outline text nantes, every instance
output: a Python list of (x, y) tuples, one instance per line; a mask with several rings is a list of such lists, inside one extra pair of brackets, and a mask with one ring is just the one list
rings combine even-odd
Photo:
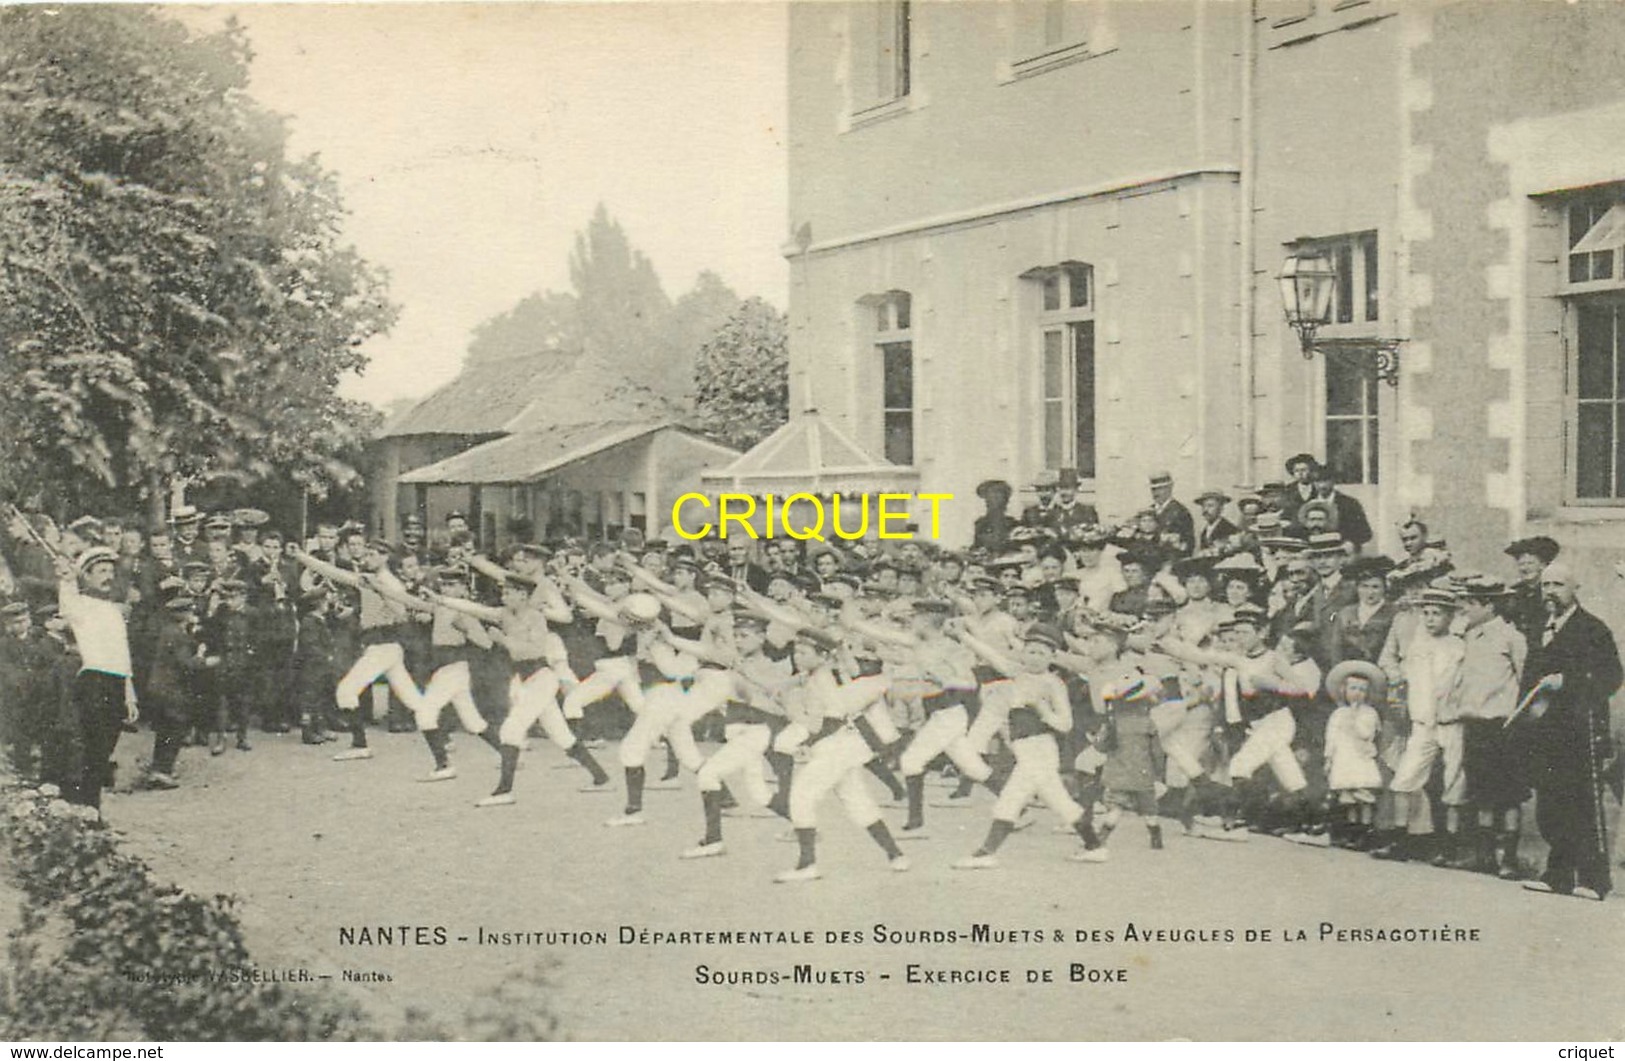
[[(762, 531), (752, 522), (758, 511), (758, 497), (742, 493), (721, 493), (715, 504), (716, 523), (706, 522), (696, 527), (684, 524), (685, 506), (692, 506), (705, 511), (690, 513), (695, 519), (709, 516), (713, 507), (711, 499), (699, 493), (682, 494), (673, 504), (671, 523), (681, 538), (692, 540), (708, 537), (714, 528), (722, 539), (727, 539), (731, 522), (747, 537), (773, 539), (777, 528), (783, 535), (798, 540), (827, 541), (826, 526), (837, 539), (857, 540), (868, 536), (872, 509), (879, 539), (914, 539), (914, 520), (909, 505), (914, 499), (928, 504), (930, 515), (930, 539), (939, 538), (940, 502), (953, 500), (952, 493), (883, 493), (844, 499), (837, 493), (826, 502), (816, 495), (800, 491), (777, 499), (771, 492), (760, 499), (764, 518)], [(792, 509), (800, 505), (796, 520), (792, 523)]]

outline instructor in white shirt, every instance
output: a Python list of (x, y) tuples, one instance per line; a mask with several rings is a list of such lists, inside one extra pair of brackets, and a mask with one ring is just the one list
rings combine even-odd
[(57, 558), (56, 569), (59, 580), (60, 614), (70, 627), (82, 662), (71, 693), (81, 750), (78, 776), (63, 794), (68, 801), (99, 809), (102, 789), (110, 771), (109, 766), (124, 723), (138, 720), (136, 693), (131, 678), (131, 658), (124, 610), (110, 598), (118, 556), (110, 549), (93, 546), (73, 560)]

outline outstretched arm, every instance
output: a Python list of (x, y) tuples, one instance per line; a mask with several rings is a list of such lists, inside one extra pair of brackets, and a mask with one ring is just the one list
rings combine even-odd
[(360, 588), (362, 580), (359, 573), (343, 569), (309, 554), (302, 549), (292, 548), (290, 553), (296, 561), (307, 569), (333, 582), (353, 588)]

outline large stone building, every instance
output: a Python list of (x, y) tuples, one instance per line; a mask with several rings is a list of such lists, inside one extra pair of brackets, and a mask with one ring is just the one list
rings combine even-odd
[[(1414, 510), (1445, 534), (1463, 563), (1499, 570), (1508, 537), (1547, 532), (1594, 578), (1605, 572), (1625, 514), (1625, 320), (1625, 5), (1368, 0), (889, 3), (792, 5), (789, 54), (792, 408), (814, 408), (873, 454), (912, 469), (915, 489), (956, 493), (943, 536), (968, 539), (977, 480), (994, 476), (1025, 485), (1045, 468), (1077, 467), (1103, 514), (1124, 516), (1145, 499), (1148, 473), (1167, 468), (1186, 500), (1201, 488), (1282, 479), (1284, 457), (1305, 450), (1329, 460), (1391, 551), (1396, 523)], [(1289, 254), (1322, 253), (1339, 271), (1325, 338), (1401, 338), (1396, 386), (1377, 379), (1374, 357), (1304, 353), (1283, 315), (1276, 277)]]

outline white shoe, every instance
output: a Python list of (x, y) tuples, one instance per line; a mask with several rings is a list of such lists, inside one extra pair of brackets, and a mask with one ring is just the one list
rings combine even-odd
[(781, 832), (775, 836), (776, 841), (783, 843), (797, 843), (798, 839), (795, 828), (792, 828)]
[(996, 868), (999, 864), (995, 855), (978, 855), (974, 854), (957, 860), (951, 864), (952, 868), (962, 870), (987, 869)]
[(911, 829), (905, 825), (897, 830), (894, 835), (895, 839), (899, 842), (920, 841), (928, 839), (930, 835), (927, 827), (923, 825)]
[(821, 872), (815, 863), (806, 867), (784, 871), (774, 877), (774, 883), (792, 883), (816, 880), (821, 878)]
[(1283, 838), (1291, 842), (1304, 845), (1325, 848), (1331, 845), (1330, 837), (1325, 834), (1314, 834), (1303, 832), (1286, 833)]
[(605, 826), (615, 828), (621, 827), (640, 826), (646, 824), (646, 818), (640, 810), (636, 812), (623, 814), (605, 821)]
[(1083, 849), (1073, 852), (1069, 857), (1072, 861), (1088, 863), (1104, 863), (1109, 861), (1109, 850), (1103, 846)]
[(890, 859), (888, 863), (890, 870), (894, 872), (906, 872), (911, 869), (911, 862), (905, 855), (899, 855)]
[(516, 797), (511, 793), (493, 794), (478, 800), (474, 806), (478, 807), (491, 807), (511, 805), (516, 803)]
[(352, 748), (332, 756), (332, 760), (336, 762), (367, 760), (372, 758), (373, 754), (371, 748)]
[(419, 779), (422, 782), (427, 783), (443, 781), (454, 779), (458, 776), (454, 767), (448, 766), (447, 767), (435, 769), (427, 775)]
[(692, 860), (720, 856), (726, 853), (725, 845), (721, 840), (711, 843), (702, 843), (683, 852), (679, 857), (685, 860)]
[(1603, 896), (1596, 890), (1586, 886), (1577, 886), (1570, 894), (1574, 897), (1599, 902), (1603, 901)]

